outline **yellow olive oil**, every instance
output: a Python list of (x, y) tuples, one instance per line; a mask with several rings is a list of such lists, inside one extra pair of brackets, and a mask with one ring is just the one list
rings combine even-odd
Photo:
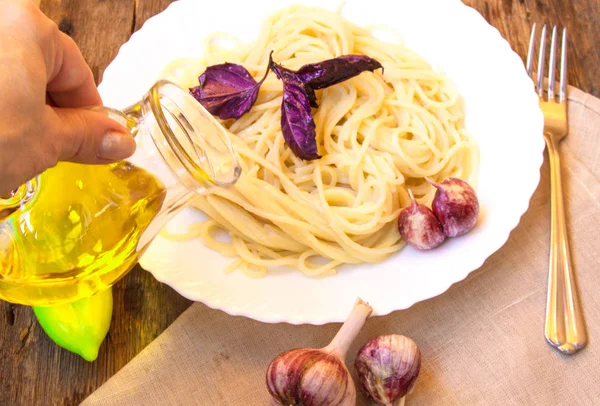
[(37, 194), (34, 198), (0, 222), (0, 299), (35, 306), (49, 305), (77, 300), (91, 295), (110, 286), (128, 271), (136, 262), (140, 254), (137, 246), (141, 235), (161, 209), (167, 192), (164, 185), (148, 172), (127, 162), (121, 162), (116, 164), (95, 166), (66, 163), (61, 163), (42, 174)]

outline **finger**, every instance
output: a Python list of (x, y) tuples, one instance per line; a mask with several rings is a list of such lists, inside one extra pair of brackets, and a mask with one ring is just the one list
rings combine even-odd
[(104, 164), (125, 159), (134, 153), (136, 146), (134, 139), (123, 127), (103, 114), (83, 109), (61, 108), (52, 108), (48, 106), (45, 111), (45, 126), (48, 130), (46, 140), (51, 143), (53, 152), (57, 161), (66, 161), (90, 164)]
[(48, 67), (51, 73), (47, 86), (47, 90), (55, 104), (60, 107), (79, 107), (97, 105), (101, 105), (102, 101), (96, 87), (92, 72), (83, 57), (75, 42), (67, 35), (57, 30), (57, 39), (53, 42), (55, 49), (55, 56), (51, 59), (54, 66)]

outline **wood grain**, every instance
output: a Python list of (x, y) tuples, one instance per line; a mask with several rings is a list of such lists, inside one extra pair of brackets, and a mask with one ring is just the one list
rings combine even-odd
[(73, 38), (80, 48), (83, 55), (99, 83), (104, 69), (116, 55), (121, 45), (127, 41), (135, 25), (134, 16), (134, 2), (130, 0), (124, 1), (114, 0), (108, 1), (88, 0), (84, 1), (76, 0), (42, 0), (40, 6), (47, 16), (57, 23), (61, 30)]
[(499, 30), (503, 37), (507, 39), (515, 51), (525, 60), (528, 48), (531, 27), (533, 23), (555, 25), (567, 28), (568, 38), (569, 84), (577, 87), (600, 98), (600, 1), (594, 0), (463, 0), (463, 2), (479, 11), (488, 22)]
[[(189, 305), (188, 301), (166, 286), (156, 282), (150, 274), (137, 267), (114, 287), (115, 304), (112, 325), (96, 362), (90, 363), (54, 345), (38, 325), (29, 308), (0, 302), (0, 405), (76, 405), (128, 362), (167, 327)], [(474, 7), (507, 39), (523, 59), (526, 55), (530, 29), (532, 22), (565, 25), (569, 32), (569, 79), (571, 84), (600, 97), (600, 2), (593, 0), (464, 0), (465, 4)], [(99, 84), (106, 66), (115, 56), (120, 46), (150, 17), (164, 10), (171, 0), (40, 0), (41, 9), (78, 43)]]

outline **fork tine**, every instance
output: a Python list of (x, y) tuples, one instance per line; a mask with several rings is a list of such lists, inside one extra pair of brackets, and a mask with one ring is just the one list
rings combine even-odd
[(561, 62), (560, 83), (559, 102), (563, 102), (566, 98), (567, 88), (567, 31), (564, 27), (563, 31), (561, 55)]
[(534, 50), (536, 31), (537, 27), (535, 22), (532, 27), (529, 46), (526, 65), (527, 72), (529, 76), (529, 77), (533, 78), (532, 75), (532, 69), (534, 54)]
[(546, 41), (547, 27), (548, 26), (544, 25), (542, 31), (540, 43), (538, 64), (537, 81), (537, 91), (539, 96), (542, 97), (544, 92), (544, 65), (546, 49)]
[(550, 52), (549, 63), (548, 86), (548, 101), (554, 101), (555, 93), (556, 69), (556, 63), (555, 56), (556, 58), (557, 36), (557, 26), (554, 26), (552, 32), (551, 47)]

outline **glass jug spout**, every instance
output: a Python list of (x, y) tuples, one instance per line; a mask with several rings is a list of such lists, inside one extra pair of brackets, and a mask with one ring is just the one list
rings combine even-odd
[[(182, 182), (193, 190), (205, 187), (207, 183), (224, 187), (233, 186), (242, 172), (235, 156), (227, 130), (187, 92), (172, 82), (160, 80), (150, 89), (142, 101), (124, 109), (118, 120), (135, 135), (139, 130), (150, 137), (163, 158)], [(118, 113), (112, 109), (106, 112), (113, 117)], [(138, 145), (145, 142), (141, 140)]]

